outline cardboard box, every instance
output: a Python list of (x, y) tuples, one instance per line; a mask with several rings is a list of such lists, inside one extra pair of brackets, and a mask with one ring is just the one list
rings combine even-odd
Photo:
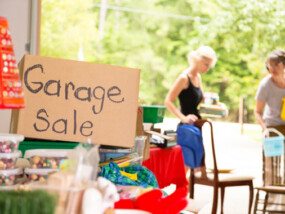
[(143, 109), (142, 107), (138, 107), (137, 110), (137, 116), (136, 131), (136, 135), (139, 136), (143, 136), (144, 134), (143, 119)]
[(13, 110), (10, 127), (10, 132), (23, 134), (27, 138), (81, 142), (85, 143), (89, 141), (92, 143), (125, 147), (132, 147), (135, 141), (137, 110), (138, 100), (140, 71), (136, 69), (92, 63), (83, 62), (45, 57), (25, 55), (19, 64), (20, 73), (22, 81), (22, 86), (25, 94), (26, 108), (19, 110)]
[(160, 137), (167, 140), (174, 140), (173, 137), (168, 136), (161, 134), (161, 130), (156, 128), (154, 128), (154, 124), (152, 123), (143, 123), (143, 107), (139, 106), (137, 110), (137, 116), (136, 135), (139, 136), (145, 136), (147, 137), (145, 143), (143, 151), (143, 161), (149, 159), (150, 155), (150, 137), (153, 135)]

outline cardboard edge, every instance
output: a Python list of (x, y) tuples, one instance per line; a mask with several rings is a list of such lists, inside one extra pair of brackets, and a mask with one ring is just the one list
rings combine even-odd
[(18, 122), (19, 114), (19, 110), (12, 110), (10, 124), (9, 132), (12, 133), (16, 134), (18, 130)]
[[(10, 123), (9, 132), (12, 133), (18, 133), (18, 126), (20, 110), (18, 109), (12, 109)], [(22, 84), (23, 82), (23, 74), (24, 64), (27, 54), (25, 54), (19, 62), (18, 64), (19, 74), (21, 82)]]

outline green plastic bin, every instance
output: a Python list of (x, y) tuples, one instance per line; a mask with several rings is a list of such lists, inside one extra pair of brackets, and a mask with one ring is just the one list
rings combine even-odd
[(143, 122), (146, 123), (159, 123), (163, 122), (165, 112), (166, 108), (165, 106), (157, 105), (141, 105), (140, 107), (144, 108), (143, 109)]
[(73, 149), (79, 144), (78, 142), (74, 142), (56, 141), (45, 141), (35, 140), (37, 141), (30, 140), (26, 140), (20, 142), (18, 150), (19, 150), (22, 152), (22, 156), (24, 156), (26, 150), (35, 149)]

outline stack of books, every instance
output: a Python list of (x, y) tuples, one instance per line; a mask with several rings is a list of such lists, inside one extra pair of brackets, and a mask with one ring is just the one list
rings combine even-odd
[(100, 161), (99, 166), (104, 166), (110, 163), (110, 162), (114, 162), (118, 164), (121, 168), (122, 167), (128, 166), (138, 161), (143, 157), (140, 157), (138, 153), (134, 152), (134, 149), (132, 148), (126, 148), (111, 146), (104, 146), (102, 145), (99, 149)]

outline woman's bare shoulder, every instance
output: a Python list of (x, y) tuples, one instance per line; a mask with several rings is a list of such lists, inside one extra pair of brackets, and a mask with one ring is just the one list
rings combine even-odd
[(185, 70), (180, 74), (178, 78), (180, 78), (186, 80), (188, 79), (188, 70), (187, 69)]
[(178, 77), (176, 80), (176, 84), (174, 85), (178, 86), (177, 85), (181, 88), (184, 89), (188, 87), (188, 81), (189, 83), (188, 79), (187, 74), (188, 76), (187, 72), (185, 72), (183, 71)]

